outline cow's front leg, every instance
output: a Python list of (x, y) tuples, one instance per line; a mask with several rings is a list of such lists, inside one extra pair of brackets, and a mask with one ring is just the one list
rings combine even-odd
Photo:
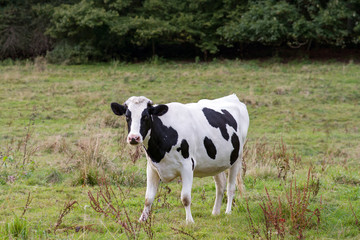
[[(144, 209), (140, 218), (139, 221), (146, 221), (149, 215), (151, 208), (151, 206), (153, 202), (158, 189), (159, 181), (160, 183), (160, 178), (156, 170), (152, 167), (150, 162), (148, 162), (147, 165), (147, 187), (145, 197), (145, 204)], [(147, 160), (150, 161), (152, 160)]]
[(189, 169), (183, 170), (182, 174), (181, 172), (182, 183), (181, 200), (185, 208), (186, 214), (186, 223), (194, 223), (191, 212), (191, 192), (193, 180), (193, 173), (191, 169), (191, 165)]

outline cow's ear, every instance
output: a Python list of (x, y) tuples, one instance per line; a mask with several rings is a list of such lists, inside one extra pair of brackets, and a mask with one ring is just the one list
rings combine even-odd
[(168, 110), (168, 106), (166, 105), (160, 104), (162, 105), (158, 105), (154, 107), (150, 107), (149, 112), (149, 113), (153, 115), (160, 116), (164, 115)]
[(111, 108), (114, 113), (115, 114), (119, 116), (123, 115), (126, 111), (127, 108), (124, 106), (115, 102), (114, 102), (112, 103), (111, 104)]

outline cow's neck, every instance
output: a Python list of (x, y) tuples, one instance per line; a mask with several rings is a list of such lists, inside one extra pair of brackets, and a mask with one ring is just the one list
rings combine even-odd
[(159, 117), (155, 116), (154, 115), (152, 125), (150, 130), (150, 134), (145, 138), (143, 143), (145, 148), (148, 155), (152, 160), (154, 162), (160, 162), (164, 158), (165, 154), (171, 150), (172, 146), (176, 145), (178, 140), (178, 133), (174, 128), (165, 126), (162, 122)]

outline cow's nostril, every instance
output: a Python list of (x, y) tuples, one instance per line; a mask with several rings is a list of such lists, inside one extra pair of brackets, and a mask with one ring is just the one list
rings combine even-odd
[(141, 142), (139, 141), (141, 140), (139, 136), (131, 136), (128, 138), (128, 142), (133, 145), (135, 145)]
[(135, 145), (141, 142), (141, 136), (137, 135), (130, 134), (132, 135), (128, 136), (128, 143), (133, 144), (131, 145)]

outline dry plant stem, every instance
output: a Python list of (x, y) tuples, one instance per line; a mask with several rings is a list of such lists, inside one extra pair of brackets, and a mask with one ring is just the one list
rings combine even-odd
[(147, 222), (141, 223), (144, 231), (147, 235), (149, 238), (150, 239), (154, 239), (155, 235), (153, 229), (152, 230), (154, 220), (153, 217), (154, 215), (152, 214), (152, 210), (150, 210), (148, 218), (146, 221)]
[(277, 232), (276, 232), (278, 236), (282, 239), (284, 239), (285, 235), (285, 217), (282, 210), (283, 207), (281, 203), (280, 197), (278, 197), (278, 205), (277, 207), (273, 204), (267, 189), (265, 186), (265, 189), (267, 198), (265, 202), (264, 200), (260, 206), (263, 212), (265, 220), (266, 228), (265, 233), (266, 239), (271, 239), (272, 227), (273, 226)]
[(87, 231), (99, 232), (98, 231), (98, 230), (91, 227), (95, 225), (94, 224), (89, 224), (91, 225), (85, 225), (75, 226), (77, 225), (68, 227), (61, 229), (56, 230), (59, 232), (60, 231), (65, 232), (71, 230), (75, 230), (75, 232), (84, 231), (82, 232)]
[[(320, 217), (321, 213), (319, 208), (317, 208), (313, 211), (308, 208), (310, 203), (311, 192), (309, 188), (309, 184), (311, 173), (311, 168), (309, 168), (306, 185), (302, 191), (298, 188), (296, 182), (296, 178), (294, 181), (294, 189), (295, 193), (293, 193), (293, 180), (290, 184), (290, 188), (289, 192), (286, 192), (286, 196), (288, 203), (290, 214), (290, 219), (292, 226), (293, 231), (298, 233), (298, 238), (303, 240), (304, 236), (303, 233), (305, 229), (307, 229), (313, 216), (316, 216), (317, 220), (317, 225), (321, 224), (320, 223)], [(307, 217), (307, 213), (311, 213), (311, 215)]]
[(246, 217), (247, 217), (249, 225), (253, 239), (257, 238), (255, 236), (257, 235), (261, 240), (262, 238), (258, 229), (257, 227), (256, 229), (254, 222), (252, 218), (252, 215), (250, 211), (249, 206), (248, 199), (246, 199), (246, 207), (247, 213), (248, 213)]
[(182, 234), (187, 236), (195, 240), (196, 240), (196, 238), (190, 234), (180, 229), (179, 229), (172, 227), (170, 228), (178, 234)]
[(57, 221), (54, 227), (54, 234), (56, 234), (56, 231), (61, 224), (64, 217), (72, 211), (75, 207), (74, 205), (79, 203), (75, 200), (69, 200), (68, 202), (64, 204), (64, 208), (61, 210)]
[[(171, 189), (169, 186), (164, 186), (166, 187), (161, 187), (159, 192), (157, 196), (158, 201), (160, 202), (162, 198), (162, 203), (160, 207), (165, 208), (171, 208), (171, 204), (167, 201), (168, 199), (168, 194), (170, 194), (172, 190)], [(164, 192), (162, 191), (165, 190)]]
[(21, 216), (22, 218), (25, 214), (27, 210), (28, 208), (29, 210), (29, 206), (31, 203), (32, 201), (31, 194), (29, 191), (26, 203), (24, 207), (24, 208), (23, 212)]
[(24, 145), (23, 160), (23, 168), (24, 166), (26, 161), (27, 145), (30, 138), (30, 128), (31, 120), (29, 120), (29, 122), (26, 128), (27, 130), (26, 135), (24, 141)]
[(283, 141), (283, 138), (281, 138), (281, 142), (279, 145), (279, 152), (276, 151), (276, 147), (274, 145), (273, 155), (273, 159), (277, 166), (278, 170), (278, 178), (282, 178), (284, 180), (286, 179), (287, 173), (290, 169), (290, 158), (288, 153), (287, 152), (287, 148)]
[(317, 226), (320, 226), (320, 219), (321, 215), (320, 211), (321, 207), (314, 210), (309, 209), (310, 199), (313, 193), (309, 186), (311, 173), (311, 168), (309, 168), (306, 184), (302, 190), (296, 185), (296, 179), (291, 180), (289, 188), (286, 192), (286, 203), (282, 202), (279, 196), (276, 201), (272, 200), (267, 188), (265, 187), (266, 196), (260, 205), (264, 219), (264, 225), (262, 233), (259, 227), (255, 226), (249, 207), (248, 200), (246, 202), (247, 217), (252, 236), (253, 238), (266, 239), (271, 239), (274, 235), (281, 239), (285, 239), (287, 238), (286, 234), (297, 235), (297, 239), (305, 239), (304, 231), (311, 228), (312, 219), (315, 215), (317, 219)]
[(27, 147), (28, 147), (29, 141), (31, 137), (32, 133), (32, 129), (31, 126), (35, 124), (34, 123), (35, 113), (33, 113), (31, 117), (30, 116), (29, 121), (26, 127), (25, 126), (26, 132), (26, 133), (25, 137), (23, 141), (24, 146), (23, 155), (23, 161), (22, 166), (24, 169), (26, 161), (29, 159), (29, 155)]
[(359, 229), (360, 232), (360, 222), (356, 214), (355, 213), (355, 212), (351, 203), (350, 201), (350, 208), (355, 219), (355, 224)]
[(100, 188), (96, 195), (96, 199), (90, 190), (88, 193), (89, 198), (91, 207), (97, 212), (102, 214), (108, 218), (114, 219), (117, 224), (121, 225), (128, 239), (138, 239), (141, 228), (142, 228), (150, 239), (154, 238), (154, 234), (152, 230), (152, 218), (149, 220), (141, 224), (137, 222), (133, 222), (130, 217), (125, 205), (124, 202), (127, 196), (120, 186), (117, 186), (121, 196), (118, 200), (117, 196), (110, 185), (109, 185), (105, 179), (101, 179), (100, 182)]

